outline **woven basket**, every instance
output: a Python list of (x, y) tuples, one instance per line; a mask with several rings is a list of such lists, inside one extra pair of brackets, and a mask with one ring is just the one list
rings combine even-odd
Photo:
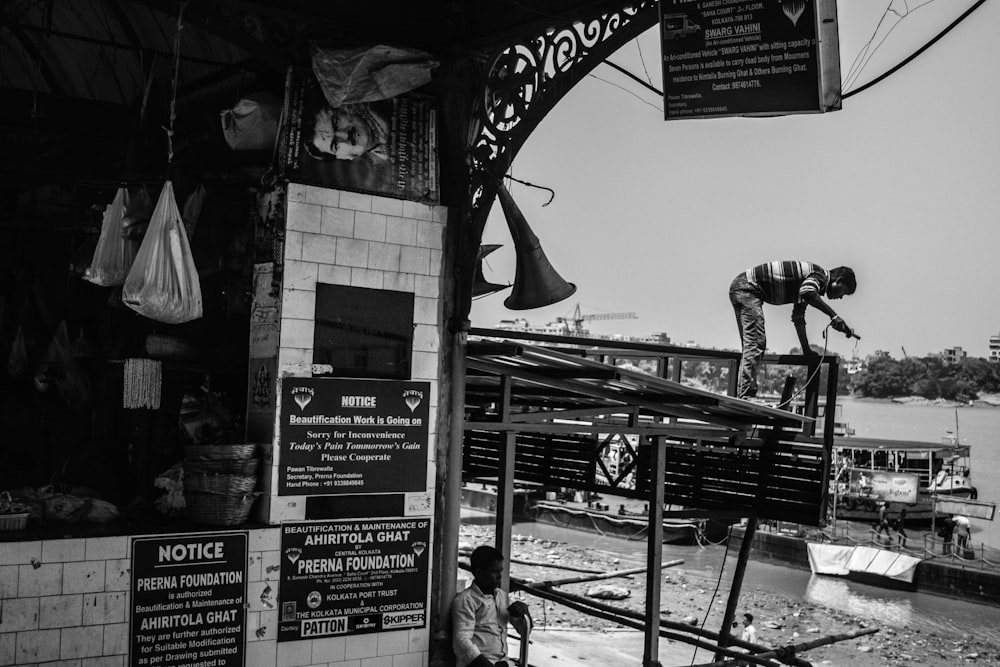
[(247, 459), (253, 457), (257, 446), (256, 444), (232, 444), (228, 445), (191, 445), (185, 447), (185, 461), (201, 461)]
[(256, 484), (256, 476), (250, 475), (214, 474), (188, 474), (185, 469), (184, 484), (185, 491), (216, 493), (227, 495), (241, 495), (253, 491)]
[(183, 465), (185, 475), (201, 474), (205, 473), (209, 474), (254, 475), (260, 462), (259, 458), (248, 458), (246, 459), (226, 459), (186, 461)]
[(191, 492), (186, 489), (184, 494), (187, 507), (186, 511), (189, 518), (195, 523), (211, 525), (236, 525), (244, 523), (254, 502), (261, 493), (251, 493), (236, 495), (228, 495), (206, 492)]
[(19, 531), (25, 529), (30, 512), (18, 513), (0, 514), (0, 531)]

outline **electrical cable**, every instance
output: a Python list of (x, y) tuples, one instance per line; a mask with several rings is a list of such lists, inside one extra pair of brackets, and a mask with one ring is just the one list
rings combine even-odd
[[(716, 586), (711, 598), (707, 606), (706, 611), (699, 628), (703, 630), (721, 586), (722, 577), (725, 569), (725, 565), (732, 540), (732, 525), (730, 525), (729, 531), (729, 535), (726, 541), (726, 547), (719, 570), (719, 574)], [(696, 645), (690, 664), (693, 665), (697, 655), (698, 648)]]

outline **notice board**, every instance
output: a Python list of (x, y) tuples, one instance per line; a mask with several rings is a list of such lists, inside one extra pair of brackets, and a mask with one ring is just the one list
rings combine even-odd
[(131, 666), (242, 667), (245, 663), (247, 533), (206, 533), (137, 538), (132, 542), (130, 661)]
[(775, 115), (824, 112), (840, 109), (841, 88), (836, 0), (664, 0), (660, 5), (660, 22), (665, 120), (754, 115)]
[(279, 495), (307, 495), (426, 491), (430, 386), (428, 382), (347, 378), (283, 378), (282, 383), (280, 417)]
[(430, 536), (430, 519), (389, 519), (294, 523), (282, 525), (279, 597), (280, 603), (279, 642), (331, 636), (425, 627), (427, 621), (428, 547)]

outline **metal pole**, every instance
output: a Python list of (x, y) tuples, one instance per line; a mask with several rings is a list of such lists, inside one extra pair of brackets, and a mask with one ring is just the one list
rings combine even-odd
[(662, 582), (662, 556), (663, 526), (662, 522), (664, 498), (665, 442), (663, 436), (654, 436), (651, 440), (649, 507), (647, 538), (647, 562), (646, 593), (643, 667), (660, 667), (659, 657), (659, 625)]
[[(499, 451), (496, 517), (495, 546), (508, 560), (510, 557), (514, 488), (516, 432), (505, 430)], [(500, 381), (500, 423), (508, 423), (510, 418), (511, 377), (503, 374)], [(501, 588), (509, 592), (509, 568), (504, 568), (501, 580)]]

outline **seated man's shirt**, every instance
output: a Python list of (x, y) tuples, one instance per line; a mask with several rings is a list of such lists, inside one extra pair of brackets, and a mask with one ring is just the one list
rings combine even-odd
[(490, 595), (482, 592), (474, 582), (469, 587), (456, 595), (452, 609), (453, 648), (459, 667), (464, 667), (481, 655), (494, 663), (505, 658), (507, 654), (506, 626), (509, 619), (507, 594), (498, 588)]

